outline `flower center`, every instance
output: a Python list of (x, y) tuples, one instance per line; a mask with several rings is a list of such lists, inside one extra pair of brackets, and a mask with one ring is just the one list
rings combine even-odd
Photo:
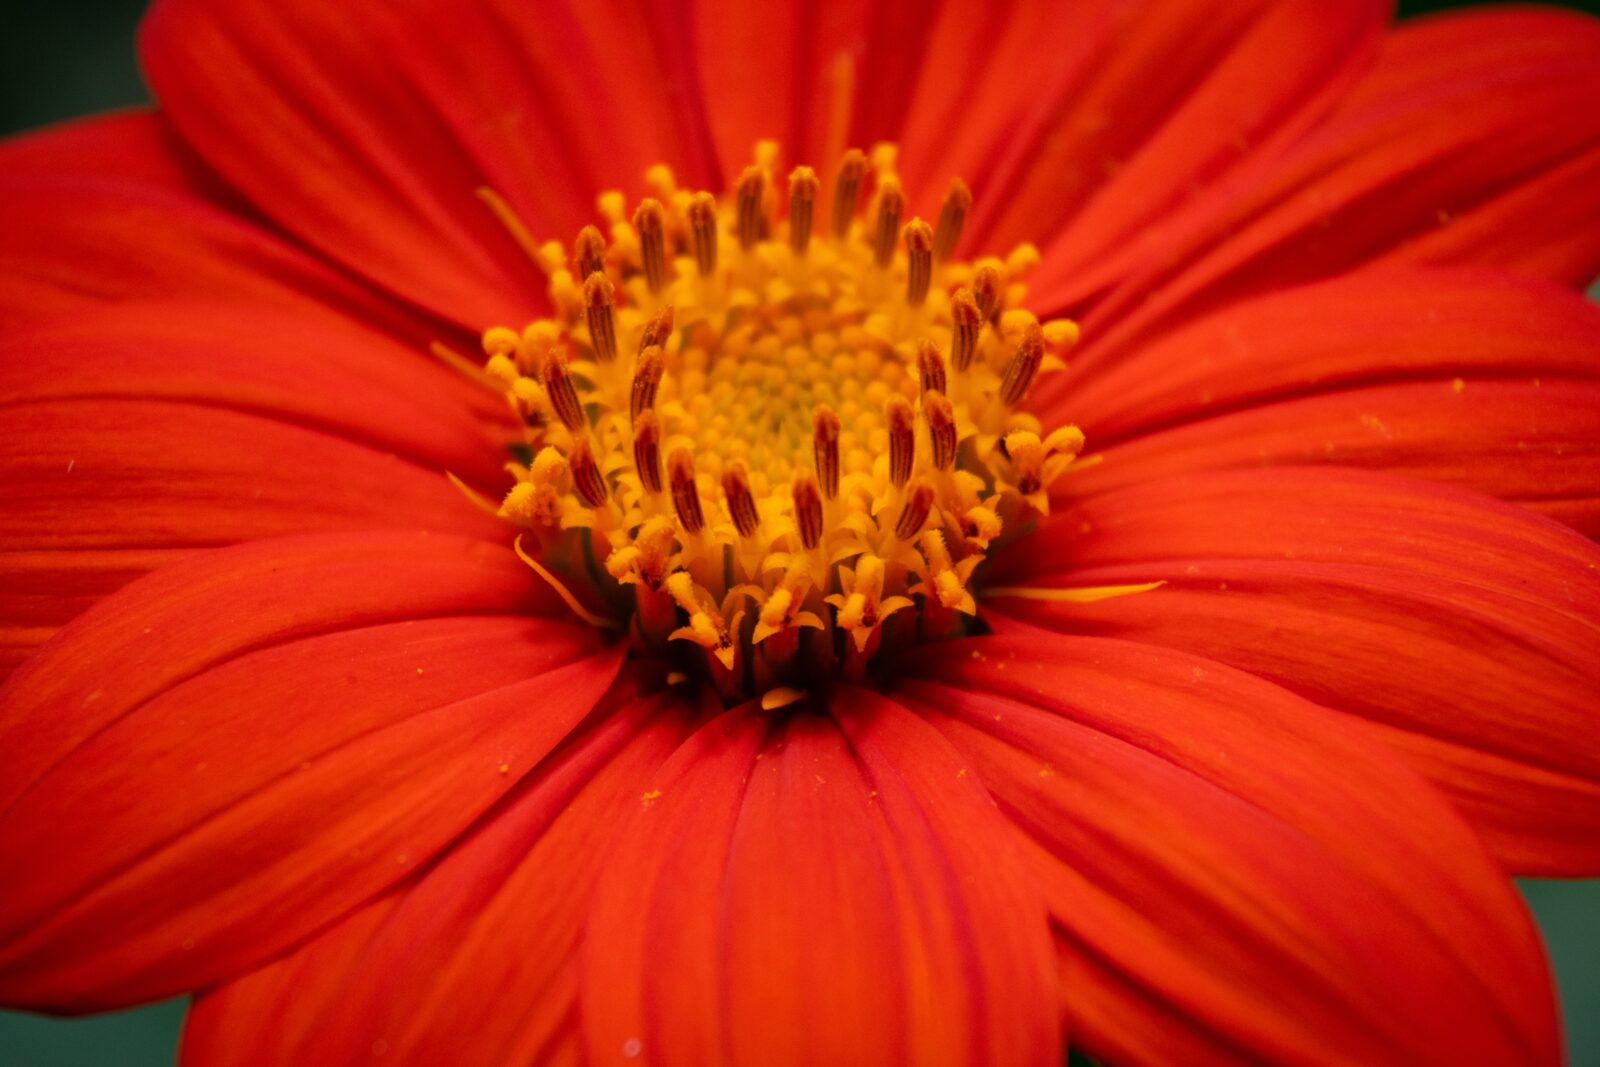
[(684, 674), (705, 673), (729, 700), (760, 692), (775, 707), (835, 673), (859, 677), (871, 661), (909, 643), (968, 632), (976, 619), (973, 574), (997, 539), (1046, 512), (1048, 484), (1076, 459), (1084, 441), (1075, 426), (1047, 430), (1021, 406), (1034, 382), (1078, 336), (1070, 320), (1039, 321), (1019, 305), (1037, 251), (1025, 244), (1005, 258), (953, 259), (972, 199), (964, 183), (953, 180), (934, 227), (907, 213), (892, 146), (845, 153), (823, 212), (821, 183), (809, 166), (775, 176), (776, 145), (763, 142), (732, 191), (723, 197), (680, 189), (666, 166), (652, 167), (646, 177), (655, 194), (628, 216), (620, 192), (599, 197), (611, 241), (592, 225), (579, 233), (571, 257), (554, 241), (538, 249), (555, 313), (518, 331), (498, 326), (485, 333), (486, 367), (524, 423), (526, 451), (498, 513), (524, 528), (518, 551), (576, 605), (579, 587), (627, 626), (640, 645), (679, 656)]

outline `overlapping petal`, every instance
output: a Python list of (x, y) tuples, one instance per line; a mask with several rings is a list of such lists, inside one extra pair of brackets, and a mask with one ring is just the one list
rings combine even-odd
[[(1600, 268), (1600, 244), (1593, 239), (1593, 195), (1543, 196), (1557, 186), (1581, 190), (1600, 158), (1600, 28), (1582, 15), (1532, 8), (1431, 20), (1397, 30), (1373, 74), (1377, 90), (1356, 90), (1347, 105), (1286, 151), (1239, 170), (1207, 194), (1086, 272), (1047, 250), (1036, 297), (1044, 306), (1080, 306), (1097, 292), (1113, 287), (1084, 319), (1094, 342), (1089, 361), (1123, 358), (1129, 342), (1154, 328), (1266, 289), (1321, 278), (1379, 261), (1443, 264), (1465, 261), (1551, 275), (1584, 286)], [(1495, 45), (1453, 50), (1451, 43), (1476, 34)], [(1435, 236), (1441, 227), (1466, 226), (1460, 240)]]
[[(219, 1067), (265, 1063), (346, 1064), (376, 1054), (401, 1065), (447, 1062), (511, 1064), (561, 1062), (557, 1051), (577, 1039), (577, 950), (593, 884), (609, 853), (607, 843), (618, 823), (639, 805), (644, 786), (683, 736), (696, 710), (689, 701), (628, 682), (612, 690), (592, 727), (564, 744), (506, 798), (487, 821), (412, 885), (353, 914), (286, 958), (199, 998), (185, 1028), (182, 1062), (188, 1067)], [(262, 1035), (247, 1045), (236, 1039), (241, 1031)]]
[(1229, 306), (1140, 346), (1129, 358), (1096, 368), (1077, 367), (1040, 390), (1047, 409), (1081, 424), (1101, 462), (1057, 484), (1064, 497), (1084, 496), (1179, 473), (1280, 464), (1330, 463), (1375, 468), (1454, 483), (1526, 504), (1589, 532), (1600, 531), (1600, 453), (1600, 308), (1553, 283), (1496, 272), (1382, 269), (1275, 292)]
[(10, 331), (50, 318), (91, 315), (113, 302), (190, 298), (206, 309), (219, 304), (271, 308), (286, 316), (319, 315), (334, 307), (357, 319), (415, 335), (422, 328), (402, 312), (281, 239), (241, 211), (241, 205), (189, 159), (155, 113), (133, 112), (69, 125), (4, 143), (0, 154), (0, 300), (0, 326)]
[(359, 19), (317, 3), (228, 4), (167, 0), (153, 6), (142, 31), (141, 54), (155, 91), (184, 139), (257, 208), (303, 240), (399, 297), (474, 332), (494, 323), (520, 321), (543, 302), (543, 279), (475, 192), (486, 185), (506, 199), (535, 234), (566, 239), (593, 216), (595, 192), (619, 185), (636, 186), (645, 167), (665, 157), (694, 182), (708, 182), (710, 162), (697, 126), (702, 109), (684, 76), (686, 25), (667, 10), (632, 5), (483, 3), (465, 6), (440, 0), (370, 9)]
[(613, 678), (620, 655), (582, 625), (548, 618), (551, 600), (506, 549), (458, 537), (384, 532), (263, 542), (195, 557), (140, 581), (75, 621), (0, 691), (8, 766), (0, 825), (0, 856), (30, 873), (0, 889), (0, 995), (9, 1003), (79, 1011), (141, 1001), (209, 984), (261, 963), (416, 870), (496, 802), (593, 708)]
[(662, 770), (621, 835), (599, 884), (584, 943), (582, 1023), (589, 1063), (709, 1064), (1054, 1063), (1060, 1048), (1045, 916), (1036, 891), (986, 793), (937, 734), (904, 709), (864, 691), (841, 690), (829, 695), (827, 713), (775, 719), (752, 708), (735, 709), (695, 734)]
[(1156, 481), (1079, 504), (1008, 556), (997, 581), (1026, 574), (1030, 586), (1166, 581), (1154, 592), (1091, 604), (996, 599), (990, 607), (1056, 628), (1118, 636), (1190, 650), (1273, 680), (1326, 706), (1362, 716), (1457, 802), (1505, 865), (1521, 873), (1580, 874), (1600, 871), (1600, 763), (1591, 740), (1600, 729), (1600, 614), (1600, 551), (1587, 539), (1524, 510), (1439, 486), (1352, 471), (1290, 469), (1215, 473)]
[(503, 542), (503, 526), (471, 505), (446, 479), (447, 470), (493, 491), (500, 483), (498, 442), (513, 431), (491, 431), (472, 410), (481, 403), (476, 387), (385, 335), (330, 313), (282, 319), (274, 311), (188, 303), (131, 305), (32, 329), (0, 341), (0, 489), (7, 501), (0, 526), (0, 670), (8, 670), (51, 632), (101, 596), (140, 574), (198, 548), (290, 533), (390, 525), (447, 531)]
[(1046, 889), (1061, 951), (1061, 993), (1075, 1041), (1110, 1062), (1454, 1064), (1463, 1061), (1506, 1064), (1554, 1063), (1560, 1049), (1542, 952), (1519, 899), (1448, 804), (1357, 724), (1216, 662), (1137, 644), (1030, 632), (972, 643), (970, 656), (930, 648), (894, 695), (945, 731), (1020, 831), (1033, 867)]

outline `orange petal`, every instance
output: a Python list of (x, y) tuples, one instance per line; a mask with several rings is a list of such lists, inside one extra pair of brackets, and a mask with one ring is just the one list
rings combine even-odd
[(1538, 937), (1516, 892), (1447, 803), (1357, 723), (1215, 662), (1127, 642), (1028, 631), (969, 644), (978, 658), (934, 649), (918, 659), (930, 680), (905, 683), (905, 698), (962, 749), (1017, 827), (1047, 895), (1060, 936), (1062, 996), (1076, 1043), (1108, 1062), (1375, 1064), (1555, 1064), (1560, 1056), (1556, 1008)]
[(599, 887), (584, 946), (583, 1027), (590, 1061), (597, 1064), (1057, 1063), (1060, 1049), (1044, 912), (986, 793), (946, 744), (902, 708), (866, 692), (849, 690), (829, 695), (831, 717), (803, 713), (779, 718), (748, 708), (733, 710), (692, 737), (663, 770), (623, 833)]

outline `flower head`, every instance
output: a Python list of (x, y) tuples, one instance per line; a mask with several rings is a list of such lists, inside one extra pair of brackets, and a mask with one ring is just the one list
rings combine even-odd
[(183, 1050), (187, 1063), (1056, 1063), (1066, 1043), (1113, 1062), (1555, 1063), (1560, 1045), (1542, 953), (1505, 873), (1593, 873), (1600, 864), (1596, 646), (1600, 312), (1575, 292), (1600, 270), (1600, 29), (1577, 14), (1495, 10), (1387, 28), (1376, 4), (945, 5), (904, 15), (861, 4), (776, 12), (749, 5), (379, 4), (355, 17), (313, 4), (160, 0), (141, 43), (161, 109), (74, 126), (0, 147), (3, 630), (9, 677), (0, 691), (0, 865), (0, 978), (6, 1004), (80, 1012), (197, 990)]

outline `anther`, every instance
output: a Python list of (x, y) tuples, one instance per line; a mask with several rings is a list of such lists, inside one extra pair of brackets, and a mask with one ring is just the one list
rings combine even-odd
[(633, 217), (633, 225), (639, 236), (642, 265), (648, 287), (652, 293), (660, 293), (665, 281), (665, 255), (664, 210), (659, 201), (647, 198), (641, 202)]
[(736, 189), (736, 210), (739, 240), (742, 249), (749, 252), (761, 238), (762, 222), (761, 202), (765, 183), (765, 175), (761, 168), (753, 166), (746, 168), (739, 179)]
[(574, 243), (574, 257), (578, 265), (578, 279), (580, 283), (592, 273), (603, 271), (604, 261), (605, 241), (599, 230), (594, 225), (586, 225), (580, 231)]
[(983, 320), (982, 314), (972, 293), (966, 287), (956, 290), (951, 303), (953, 330), (951, 361), (958, 373), (964, 373), (972, 363)]
[(614, 285), (602, 271), (588, 275), (583, 287), (587, 322), (592, 343), (598, 360), (603, 363), (611, 362), (616, 356), (616, 343), (613, 311)]
[(907, 302), (914, 307), (919, 307), (925, 302), (932, 277), (933, 247), (934, 235), (927, 223), (917, 217), (908, 224), (905, 231), (905, 240), (908, 256)]
[(585, 503), (592, 508), (602, 507), (609, 499), (609, 490), (604, 476), (600, 470), (586, 436), (580, 435), (574, 437), (567, 459), (574, 487)]
[(694, 195), (690, 202), (687, 212), (691, 228), (691, 237), (699, 274), (704, 278), (715, 272), (717, 262), (717, 231), (716, 202), (710, 193), (702, 192)]
[(1000, 306), (1002, 293), (1003, 281), (1000, 270), (992, 264), (987, 264), (976, 269), (973, 277), (972, 292), (983, 321), (992, 321)]
[(636, 422), (643, 412), (653, 408), (663, 373), (662, 349), (658, 345), (651, 345), (638, 358), (632, 384), (630, 399), (630, 418)]
[(892, 176), (886, 176), (880, 183), (877, 200), (877, 213), (874, 237), (874, 260), (879, 268), (887, 268), (891, 262), (899, 231), (900, 218), (905, 206), (905, 197), (899, 181)]
[(808, 472), (800, 472), (793, 480), (791, 490), (796, 526), (802, 544), (806, 550), (815, 549), (821, 540), (823, 529), (823, 500), (817, 478)]
[(942, 392), (924, 391), (922, 409), (928, 426), (934, 465), (941, 470), (950, 470), (954, 465), (958, 446), (957, 431), (952, 403)]
[(914, 461), (915, 439), (915, 419), (911, 404), (903, 396), (896, 394), (889, 398), (885, 406), (889, 443), (889, 470), (891, 482), (897, 487), (903, 487), (910, 478)]
[(1024, 398), (1034, 379), (1042, 362), (1044, 353), (1044, 341), (1039, 327), (1035, 322), (1025, 329), (1018, 349), (1005, 369), (1000, 391), (1001, 398), (1008, 407), (1015, 407)]
[(721, 483), (731, 518), (741, 537), (749, 538), (754, 535), (759, 525), (759, 513), (751, 490), (748, 473), (743, 464), (734, 463), (723, 474)]
[(842, 240), (848, 235), (850, 225), (855, 213), (862, 180), (867, 172), (868, 164), (866, 156), (859, 149), (850, 149), (843, 156), (837, 178), (832, 209), (832, 231), (835, 238)]
[(934, 488), (925, 481), (919, 481), (911, 490), (906, 503), (900, 512), (895, 529), (895, 536), (901, 540), (911, 540), (922, 529), (930, 514), (935, 496)]
[(667, 466), (673, 506), (681, 525), (690, 534), (698, 533), (704, 526), (704, 517), (695, 476), (692, 454), (686, 446), (679, 446), (669, 455)]
[(790, 213), (789, 219), (791, 248), (797, 256), (803, 256), (807, 251), (811, 235), (814, 203), (819, 186), (815, 173), (809, 166), (797, 166), (789, 177)]
[(674, 313), (671, 304), (660, 309), (646, 324), (641, 333), (639, 348), (641, 354), (650, 346), (665, 346), (672, 333), (674, 318)]
[(839, 493), (840, 465), (839, 445), (841, 426), (839, 416), (827, 405), (818, 405), (813, 411), (813, 436), (815, 469), (822, 493), (830, 500), (835, 499)]
[(642, 486), (649, 493), (660, 493), (663, 487), (660, 450), (661, 430), (659, 420), (653, 411), (644, 410), (635, 421), (633, 450), (634, 466)]
[(936, 262), (943, 263), (949, 260), (959, 239), (972, 202), (972, 196), (969, 188), (963, 180), (958, 177), (952, 180), (941, 208), (933, 243), (933, 255)]
[(931, 391), (942, 393), (947, 392), (946, 370), (944, 360), (933, 343), (925, 338), (916, 342), (916, 360), (919, 373), (921, 390), (925, 394)]
[(578, 397), (575, 385), (567, 366), (564, 351), (558, 348), (550, 351), (542, 369), (542, 380), (552, 408), (569, 430), (576, 432), (586, 428), (586, 417)]

